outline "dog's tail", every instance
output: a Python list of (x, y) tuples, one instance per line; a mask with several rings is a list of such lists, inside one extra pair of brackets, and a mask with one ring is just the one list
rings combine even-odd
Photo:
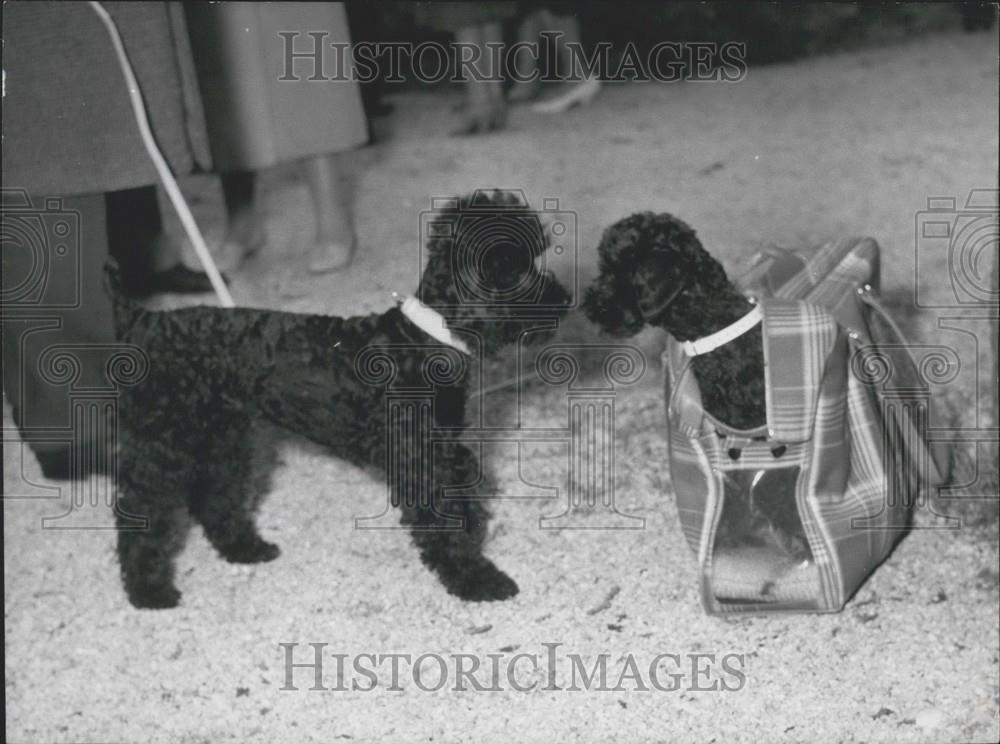
[(137, 317), (145, 312), (144, 308), (132, 299), (123, 288), (120, 266), (115, 258), (109, 257), (105, 263), (104, 270), (104, 288), (112, 303), (116, 336), (120, 338), (124, 330), (128, 328)]

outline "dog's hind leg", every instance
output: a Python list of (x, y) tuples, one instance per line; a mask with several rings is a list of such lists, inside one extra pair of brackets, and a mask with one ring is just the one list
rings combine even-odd
[(232, 563), (255, 563), (271, 561), (280, 556), (280, 548), (259, 536), (255, 521), (255, 510), (258, 499), (253, 487), (254, 450), (248, 424), (230, 419), (214, 427), (215, 433), (204, 449), (197, 467), (197, 478), (192, 492), (190, 506), (192, 514), (202, 526), (206, 536), (223, 558)]
[[(480, 466), (472, 452), (464, 445), (448, 444), (435, 453), (433, 467), (432, 498), (429, 503), (400, 503), (403, 524), (410, 526), (412, 536), (424, 563), (438, 574), (448, 592), (468, 601), (488, 601), (505, 599), (516, 595), (519, 591), (515, 582), (483, 555), (482, 549), (490, 513), (481, 501), (464, 497), (446, 500), (443, 494), (445, 486), (471, 485), (480, 477)], [(411, 467), (410, 472), (419, 472)]]
[[(122, 578), (129, 601), (136, 607), (152, 609), (164, 609), (177, 606), (182, 595), (174, 584), (174, 559), (184, 544), (189, 521), (183, 492), (173, 489), (151, 488), (131, 482), (120, 483), (116, 509), (118, 524), (118, 559), (121, 566)], [(135, 517), (149, 521), (146, 529), (135, 529)]]

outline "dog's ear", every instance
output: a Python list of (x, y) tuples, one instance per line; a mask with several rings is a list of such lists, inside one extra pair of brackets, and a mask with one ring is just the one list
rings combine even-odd
[(633, 285), (634, 263), (637, 244), (642, 234), (641, 226), (648, 217), (648, 213), (638, 213), (617, 221), (606, 229), (597, 248), (600, 273), (584, 293), (583, 306), (586, 316), (604, 332), (614, 336), (627, 337), (639, 332), (646, 323), (637, 303), (638, 295)]

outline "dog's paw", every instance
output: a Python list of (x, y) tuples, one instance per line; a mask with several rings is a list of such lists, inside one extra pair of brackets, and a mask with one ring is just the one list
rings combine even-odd
[(258, 538), (251, 541), (243, 541), (220, 548), (221, 555), (229, 562), (247, 564), (269, 562), (279, 557), (281, 552), (277, 545)]
[(181, 592), (171, 585), (158, 585), (128, 589), (128, 598), (132, 605), (139, 609), (170, 609), (178, 606), (181, 596)]
[(462, 573), (458, 581), (448, 587), (449, 592), (466, 601), (496, 601), (508, 599), (516, 595), (519, 591), (517, 583), (494, 565), (488, 561), (472, 568)]

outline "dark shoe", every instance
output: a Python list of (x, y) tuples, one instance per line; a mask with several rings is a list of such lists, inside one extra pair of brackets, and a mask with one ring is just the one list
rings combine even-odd
[[(44, 477), (50, 480), (67, 481), (77, 478), (82, 479), (88, 477), (94, 472), (101, 471), (105, 468), (99, 468), (95, 471), (93, 463), (108, 463), (103, 451), (93, 452), (93, 456), (83, 458), (86, 462), (75, 476), (71, 473), (70, 445), (41, 445), (46, 448), (41, 449), (34, 444), (28, 443), (35, 456)], [(12, 418), (15, 425), (21, 427), (20, 412), (17, 406), (12, 406)], [(110, 443), (103, 446), (110, 447)]]
[(994, 3), (980, 2), (965, 2), (961, 4), (962, 22), (963, 27), (966, 32), (973, 32), (981, 30), (991, 30), (995, 20), (996, 8)]
[(68, 447), (60, 449), (41, 451), (36, 451), (35, 455), (40, 465), (44, 477), (50, 480), (54, 480), (65, 481), (70, 480), (70, 453)]
[[(163, 271), (153, 273), (149, 278), (146, 284), (147, 294), (162, 293), (197, 294), (214, 292), (211, 281), (205, 273), (193, 270), (180, 263)], [(223, 274), (223, 281), (228, 285), (230, 280)]]
[[(33, 450), (45, 478), (58, 481), (83, 480), (96, 473), (110, 474), (107, 470), (108, 460), (103, 449), (96, 451), (91, 450), (88, 456), (83, 457), (84, 462), (78, 465), (75, 472), (71, 469), (70, 449), (68, 445), (54, 449)], [(90, 450), (94, 444), (85, 445), (85, 451)]]

